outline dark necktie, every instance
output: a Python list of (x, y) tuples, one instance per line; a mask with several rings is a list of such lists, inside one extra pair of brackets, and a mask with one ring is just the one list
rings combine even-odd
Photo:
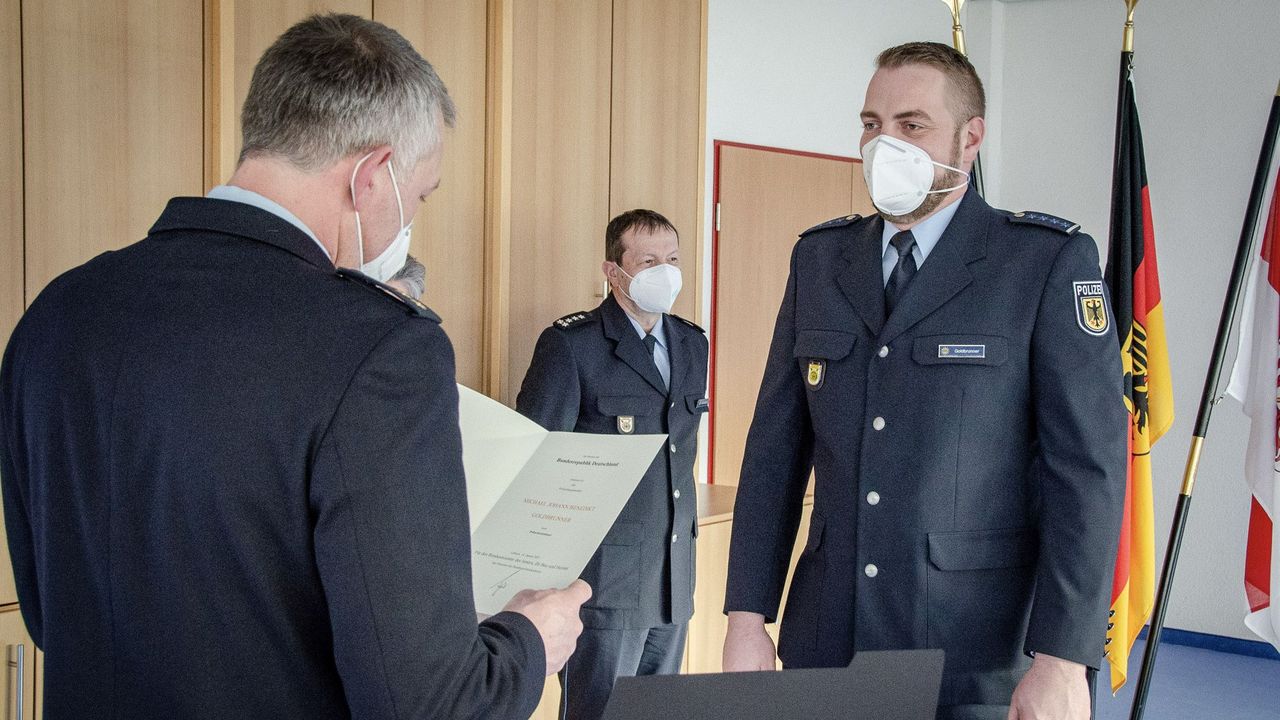
[(899, 232), (890, 239), (891, 246), (898, 252), (898, 260), (890, 276), (885, 288), (885, 298), (886, 316), (891, 315), (894, 309), (904, 294), (911, 280), (916, 273), (917, 267), (913, 253), (916, 243), (913, 235), (909, 230)]
[[(656, 337), (651, 334), (646, 334), (643, 340), (643, 342), (648, 352), (650, 358), (654, 365), (655, 369), (657, 369), (655, 350), (657, 343)], [(661, 373), (659, 369), (659, 374), (661, 377)]]

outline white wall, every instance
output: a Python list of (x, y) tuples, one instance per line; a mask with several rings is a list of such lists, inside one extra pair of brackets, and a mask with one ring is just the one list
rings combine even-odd
[[(1162, 556), (1209, 353), (1267, 113), (1280, 73), (1280, 1), (1256, 0), (1210, 3), (1200, 0), (1165, 0), (1140, 4), (1137, 14), (1137, 88), (1153, 202), (1177, 413), (1175, 426), (1155, 450), (1157, 541)], [(983, 152), (988, 199), (1001, 208), (1043, 210), (1079, 221), (1105, 250), (1123, 6), (1119, 0), (969, 0), (964, 18), (970, 55), (987, 85), (989, 138)], [(858, 114), (875, 55), (883, 48), (909, 40), (950, 41), (949, 13), (938, 0), (709, 0), (707, 119), (709, 191), (713, 140), (729, 140), (853, 156), (858, 155)], [(1248, 425), (1233, 400), (1218, 406), (1206, 445), (1168, 620), (1168, 626), (1252, 639), (1243, 625), (1242, 563), (1249, 496), (1240, 474)]]

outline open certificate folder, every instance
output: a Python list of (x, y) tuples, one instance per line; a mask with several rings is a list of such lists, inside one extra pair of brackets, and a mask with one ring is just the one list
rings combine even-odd
[(613, 524), (663, 444), (666, 435), (608, 435), (548, 431), (509, 408), (459, 384), (461, 431), (472, 535), (473, 590), (477, 612), (486, 615), (497, 614), (520, 589), (563, 588), (579, 576)]

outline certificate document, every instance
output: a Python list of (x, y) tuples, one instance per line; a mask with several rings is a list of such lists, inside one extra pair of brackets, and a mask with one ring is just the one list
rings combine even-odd
[(600, 544), (666, 440), (666, 435), (614, 435), (550, 432), (511, 409), (476, 392), (459, 385), (462, 442), (472, 534), (473, 589), (477, 613), (495, 615), (521, 589), (563, 588), (579, 576)]

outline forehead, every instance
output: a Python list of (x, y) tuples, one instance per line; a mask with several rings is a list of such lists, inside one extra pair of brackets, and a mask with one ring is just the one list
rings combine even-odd
[(633, 227), (622, 234), (621, 239), (625, 254), (629, 252), (634, 255), (667, 255), (679, 249), (677, 234), (666, 228), (651, 229), (642, 227)]
[(933, 115), (937, 111), (945, 111), (947, 104), (948, 82), (942, 71), (927, 65), (910, 64), (897, 67), (877, 69), (868, 86), (863, 111), (890, 117), (896, 113), (923, 109)]

